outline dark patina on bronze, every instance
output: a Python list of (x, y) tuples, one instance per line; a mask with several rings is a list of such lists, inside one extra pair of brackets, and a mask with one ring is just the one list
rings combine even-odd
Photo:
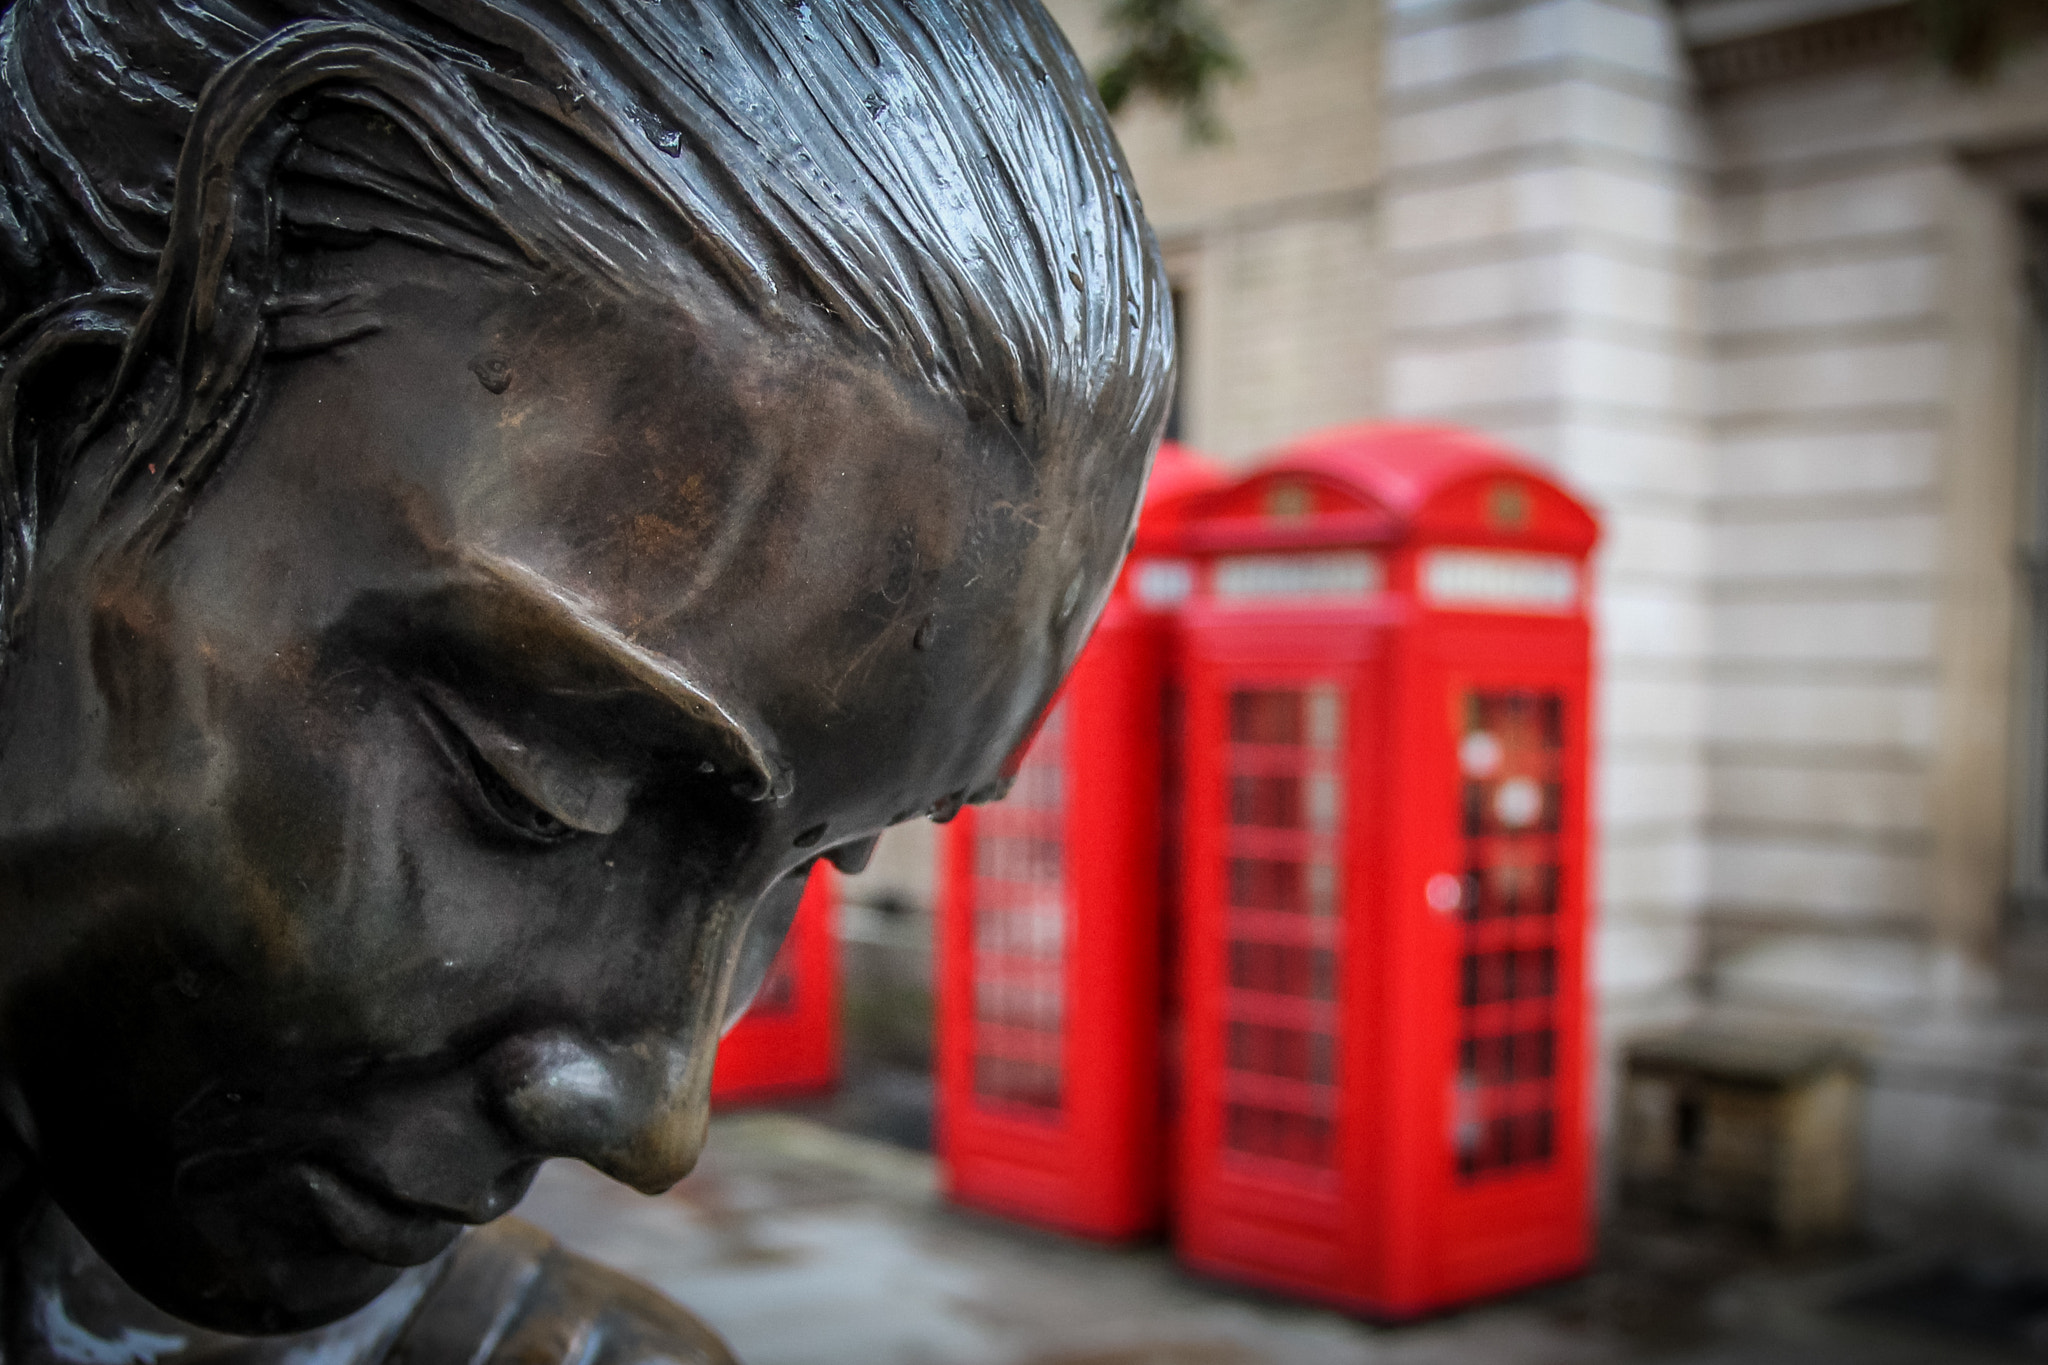
[(883, 827), (1000, 793), (1006, 764), (1082, 644), (1125, 546), (1172, 377), (1166, 285), (1102, 114), (1064, 41), (1032, 0), (0, 0), (0, 1085), (0, 1360), (139, 1364), (203, 1359), (721, 1361), (724, 1348), (680, 1309), (504, 1220), (544, 1159), (573, 1156), (650, 1193), (684, 1176), (702, 1144), (713, 1041), (757, 986), (816, 859), (857, 867)]

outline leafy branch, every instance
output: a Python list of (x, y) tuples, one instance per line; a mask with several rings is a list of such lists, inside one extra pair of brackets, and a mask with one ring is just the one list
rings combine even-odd
[(1935, 58), (1944, 68), (1960, 78), (1978, 83), (1992, 79), (2006, 50), (2025, 37), (2037, 35), (2048, 22), (2048, 0), (1916, 0), (1917, 19)]
[(1222, 140), (1225, 131), (1214, 107), (1214, 92), (1219, 79), (1241, 79), (1247, 69), (1242, 57), (1204, 0), (1108, 0), (1103, 21), (1117, 42), (1108, 61), (1096, 74), (1097, 88), (1107, 109), (1114, 115), (1136, 97), (1149, 97), (1181, 112), (1185, 135), (1193, 142), (1212, 143)]
[[(1181, 112), (1185, 135), (1194, 143), (1222, 141), (1226, 133), (1214, 105), (1219, 82), (1244, 78), (1247, 64), (1206, 0), (1104, 0), (1103, 22), (1115, 42), (1109, 58), (1094, 75), (1100, 96), (1113, 115), (1136, 99), (1149, 98)], [(2048, 32), (2048, 0), (1912, 0), (1914, 17), (1934, 60), (1959, 79), (1981, 83), (1993, 79), (2006, 52), (2020, 43)]]

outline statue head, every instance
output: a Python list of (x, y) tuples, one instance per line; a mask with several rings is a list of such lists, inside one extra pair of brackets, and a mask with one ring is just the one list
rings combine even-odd
[(129, 1283), (175, 1314), (228, 1331), (281, 1330), (335, 1319), (518, 1198), (542, 1160), (575, 1156), (647, 1192), (681, 1178), (702, 1142), (713, 1041), (755, 987), (816, 859), (856, 866), (885, 826), (989, 797), (1086, 636), (1125, 545), (1171, 379), (1168, 303), (1157, 257), (1086, 77), (1032, 0), (18, 0), (0, 25), (0, 1183), (44, 1190)]

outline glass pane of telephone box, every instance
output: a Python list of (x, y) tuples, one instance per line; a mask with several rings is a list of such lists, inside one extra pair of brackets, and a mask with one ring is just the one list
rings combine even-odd
[(1337, 955), (1340, 947), (1339, 886), (1344, 691), (1332, 683), (1238, 688), (1229, 695), (1227, 761), (1227, 927), (1224, 1032), (1223, 1144), (1227, 1152), (1314, 1169), (1333, 1168), (1337, 1149)]
[(1460, 821), (1463, 864), (1461, 969), (1457, 985), (1460, 1028), (1453, 1158), (1461, 1181), (1547, 1164), (1554, 1152), (1558, 935), (1564, 754), (1563, 696), (1553, 690), (1469, 690), (1462, 698)]
[(976, 1097), (994, 1107), (1058, 1114), (1063, 1094), (1064, 985), (1066, 936), (1064, 706), (1051, 711), (1024, 758), (1007, 799), (980, 809), (973, 873), (972, 952), (973, 970), (973, 1086)]

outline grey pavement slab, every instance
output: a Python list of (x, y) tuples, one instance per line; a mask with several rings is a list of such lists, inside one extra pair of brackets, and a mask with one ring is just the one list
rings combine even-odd
[(551, 1163), (519, 1211), (577, 1250), (660, 1288), (721, 1331), (746, 1365), (1920, 1365), (1958, 1365), (2012, 1359), (1859, 1323), (1845, 1324), (1813, 1307), (1815, 1279), (1755, 1273), (1683, 1287), (1645, 1287), (1659, 1252), (1647, 1243), (1621, 1266), (1578, 1283), (1412, 1326), (1385, 1327), (1188, 1277), (1158, 1247), (1112, 1248), (1070, 1240), (952, 1209), (939, 1196), (931, 1158), (784, 1114), (720, 1116), (700, 1170), (667, 1196), (647, 1199), (577, 1164)]

